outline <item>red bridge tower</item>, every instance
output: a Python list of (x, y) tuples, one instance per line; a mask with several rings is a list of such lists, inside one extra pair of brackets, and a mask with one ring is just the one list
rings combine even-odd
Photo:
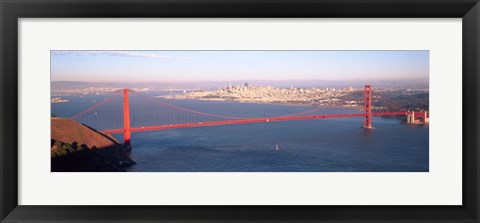
[(370, 85), (365, 85), (364, 94), (364, 115), (365, 113), (364, 119), (364, 123), (363, 128), (370, 129), (374, 128), (372, 126), (371, 120), (372, 118), (372, 109), (371, 104), (372, 96), (371, 98), (372, 93), (372, 89)]
[(124, 147), (126, 150), (130, 150), (131, 148), (130, 140), (131, 136), (130, 117), (130, 113), (128, 95), (128, 89), (123, 89), (124, 105)]

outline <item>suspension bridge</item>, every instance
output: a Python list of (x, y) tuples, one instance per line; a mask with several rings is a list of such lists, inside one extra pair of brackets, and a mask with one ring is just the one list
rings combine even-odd
[[(172, 129), (199, 127), (206, 126), (229, 125), (253, 123), (262, 123), (303, 120), (336, 118), (353, 117), (363, 117), (363, 128), (372, 129), (372, 117), (377, 116), (407, 116), (408, 123), (413, 123), (420, 118), (424, 120), (428, 119), (428, 112), (395, 111), (391, 112), (372, 112), (372, 87), (366, 84), (363, 93), (363, 98), (364, 104), (362, 113), (334, 114), (321, 114), (321, 107), (316, 107), (300, 112), (293, 114), (276, 116), (256, 117), (244, 117), (213, 114), (194, 110), (184, 107), (167, 103), (157, 98), (151, 97), (132, 90), (126, 89), (121, 90), (114, 93), (109, 97), (72, 117), (70, 118), (94, 128), (107, 134), (119, 134), (123, 133), (124, 139), (124, 146), (131, 149), (131, 133), (135, 132), (154, 131)], [(129, 100), (132, 96), (136, 96), (136, 100)]]

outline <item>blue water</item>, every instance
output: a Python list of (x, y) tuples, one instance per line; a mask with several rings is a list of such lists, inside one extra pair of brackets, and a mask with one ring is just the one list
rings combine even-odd
[[(325, 119), (216, 126), (132, 133), (132, 147), (131, 158), (138, 163), (128, 168), (127, 171), (145, 172), (429, 172), (429, 126), (413, 126), (402, 124), (398, 119), (377, 117), (372, 118), (375, 129), (370, 130), (359, 128), (363, 123), (363, 117), (351, 117), (349, 118)], [(303, 111), (312, 107), (306, 106), (276, 105), (270, 104), (251, 104), (231, 102), (187, 100), (163, 100), (169, 103), (199, 111), (223, 115), (251, 117), (285, 115)], [(104, 99), (107, 95), (74, 95), (63, 98), (71, 99), (69, 103), (52, 104), (52, 113), (62, 117), (70, 117)], [(327, 107), (322, 109), (322, 113), (356, 113), (356, 110), (344, 108)], [(122, 142), (123, 137), (120, 133), (113, 136)], [(155, 92), (149, 94), (156, 95), (163, 93)], [(278, 143), (279, 150), (275, 150)]]

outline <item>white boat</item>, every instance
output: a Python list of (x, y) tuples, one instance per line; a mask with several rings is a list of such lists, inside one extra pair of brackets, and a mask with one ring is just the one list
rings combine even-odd
[(279, 147), (278, 143), (277, 145), (276, 143), (276, 150), (280, 150)]

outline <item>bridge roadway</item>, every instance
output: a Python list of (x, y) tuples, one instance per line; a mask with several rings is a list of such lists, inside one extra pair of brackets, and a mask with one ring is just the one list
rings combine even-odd
[[(171, 124), (155, 126), (149, 126), (137, 127), (131, 128), (131, 132), (137, 132), (152, 131), (173, 129), (186, 128), (208, 126), (226, 125), (235, 124), (259, 123), (266, 122), (289, 121), (298, 120), (321, 119), (331, 118), (354, 117), (362, 117), (367, 115), (363, 113), (354, 113), (352, 114), (328, 114), (322, 115), (300, 116), (280, 116), (274, 117), (252, 118), (239, 119), (218, 121), (204, 122), (187, 123), (179, 124)], [(371, 112), (372, 116), (386, 116), (407, 115), (408, 112)], [(107, 134), (117, 134), (125, 132), (123, 128), (119, 129), (100, 130)]]

